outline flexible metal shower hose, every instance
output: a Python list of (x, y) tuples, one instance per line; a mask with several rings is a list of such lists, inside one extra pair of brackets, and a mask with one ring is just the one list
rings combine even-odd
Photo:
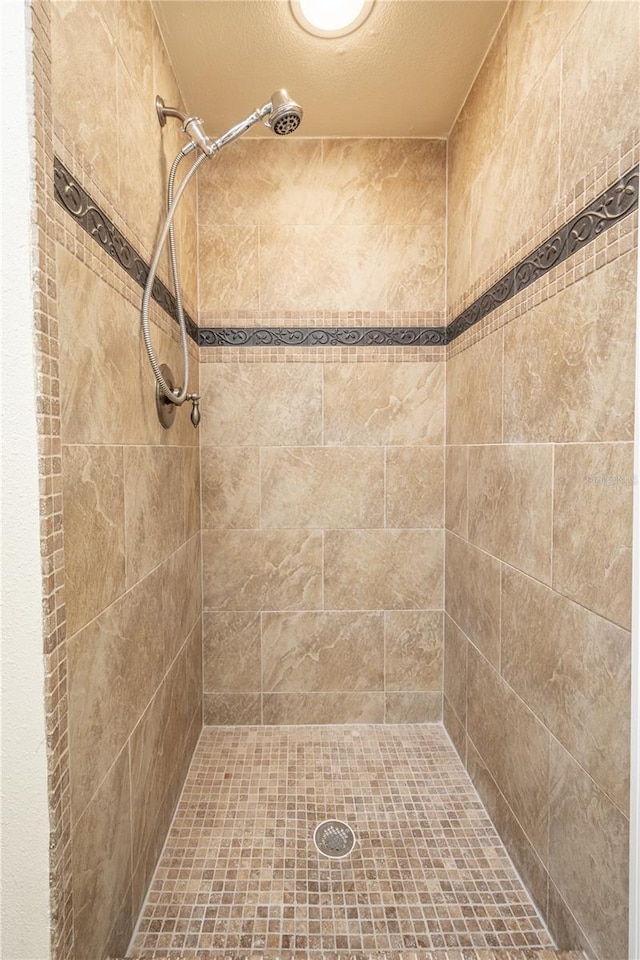
[[(141, 313), (143, 337), (147, 353), (156, 379), (165, 397), (176, 405), (181, 405), (188, 397), (189, 360), (187, 335), (178, 270), (174, 231), (174, 215), (183, 193), (202, 162), (209, 158), (203, 152), (196, 160), (185, 176), (174, 198), (173, 193), (176, 172), (181, 160), (196, 147), (190, 143), (175, 158), (170, 171), (167, 190), (168, 204), (167, 214), (155, 248), (144, 290)], [(184, 383), (176, 392), (172, 391), (164, 379), (151, 342), (149, 319), (149, 304), (160, 258), (168, 233), (171, 269), (175, 292), (176, 305), (180, 329), (184, 372)]]

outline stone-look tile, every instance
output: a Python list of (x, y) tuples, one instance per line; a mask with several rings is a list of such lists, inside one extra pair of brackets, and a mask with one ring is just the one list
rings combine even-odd
[(467, 740), (464, 726), (453, 709), (445, 695), (443, 698), (443, 724), (455, 749), (464, 764), (466, 753), (466, 742)]
[[(75, 955), (84, 958), (100, 958), (106, 956), (109, 937), (123, 899), (131, 880), (131, 848), (132, 830), (130, 816), (130, 790), (128, 752), (125, 748), (119, 755), (80, 820), (75, 822), (71, 840), (73, 879)], [(133, 922), (129, 913), (129, 936), (132, 932)]]
[(443, 640), (443, 614), (439, 611), (386, 611), (384, 616), (385, 668), (385, 691), (440, 691), (442, 686)]
[(388, 226), (387, 233), (388, 282), (387, 289), (387, 310), (424, 310), (426, 305), (430, 310), (445, 310), (445, 246), (444, 215), (441, 220), (437, 224), (426, 226), (413, 225), (403, 226)]
[(448, 530), (462, 537), (468, 537), (467, 473), (468, 469), (468, 448), (463, 446), (445, 447), (445, 525)]
[(69, 739), (72, 811), (74, 819), (78, 818), (126, 741), (153, 694), (162, 676), (164, 648), (162, 614), (162, 583), (158, 577), (148, 577), (75, 635), (68, 645), (69, 691)]
[(205, 692), (203, 703), (203, 719), (205, 725), (219, 726), (240, 725), (258, 725), (262, 722), (261, 709), (261, 693), (213, 693)]
[[(148, 106), (153, 103), (155, 92), (153, 81), (153, 47), (155, 38), (152, 8), (135, 0), (119, 0), (113, 4), (112, 32), (124, 64), (137, 90), (141, 101)], [(108, 3), (99, 6), (110, 7)]]
[(123, 460), (122, 450), (118, 448), (74, 446), (63, 447), (62, 464), (65, 556), (65, 593), (67, 616), (67, 631), (69, 636), (99, 613), (124, 591), (125, 583), (124, 497)]
[[(587, 0), (574, 0), (555, 2), (548, 0), (530, 0), (510, 5), (506, 19), (507, 39), (507, 123), (511, 120), (525, 102), (526, 98), (535, 87), (585, 8)], [(581, 174), (587, 172), (588, 166), (582, 168)]]
[(263, 699), (263, 716), (265, 724), (305, 724), (384, 723), (384, 693), (375, 691), (358, 691), (356, 692), (314, 692), (281, 694), (277, 693), (265, 693)]
[(121, 902), (115, 912), (115, 919), (108, 936), (104, 955), (110, 958), (124, 955), (132, 935), (137, 914), (134, 910), (132, 884), (127, 889)]
[(490, 443), (500, 443), (502, 435), (502, 331), (497, 331), (451, 359), (447, 363), (446, 377), (447, 381), (446, 410), (447, 430), (447, 444)]
[(322, 141), (323, 157), (323, 183), (328, 197), (324, 215), (327, 220), (344, 224), (384, 224), (404, 227), (419, 225), (428, 226), (436, 237), (444, 233), (446, 176), (446, 143), (441, 140), (386, 138), (327, 138)]
[(514, 570), (506, 567), (503, 572), (502, 617), (502, 673), (506, 680), (596, 781), (623, 810), (628, 807), (629, 765), (630, 638), (627, 632)]
[[(194, 736), (193, 745), (197, 741), (202, 724), (203, 665), (203, 634), (202, 617), (199, 617), (185, 645), (184, 654), (186, 678), (186, 699), (187, 721), (189, 728), (195, 725), (197, 729), (194, 735), (185, 731), (184, 743), (189, 746), (190, 736)], [(189, 756), (186, 757), (185, 772), (189, 762)], [(184, 746), (182, 752), (186, 752)]]
[(443, 537), (441, 531), (378, 530), (362, 531), (326, 531), (325, 536), (325, 605), (330, 609), (439, 609), (442, 605), (443, 568)]
[(200, 449), (196, 446), (183, 448), (182, 452), (184, 473), (185, 510), (185, 538), (189, 539), (198, 533), (201, 528), (201, 499), (200, 476)]
[(355, 447), (347, 448), (300, 447), (282, 448), (271, 447), (262, 449), (260, 473), (261, 507), (261, 525), (268, 528), (292, 528), (315, 527), (345, 528), (382, 527), (384, 523), (384, 451), (380, 448)]
[(463, 725), (466, 723), (467, 667), (467, 650), (468, 642), (466, 638), (449, 616), (444, 617), (444, 642), (443, 687), (445, 697)]
[(384, 654), (384, 625), (382, 613), (266, 613), (262, 615), (262, 689), (266, 692), (295, 692), (366, 691), (383, 689)]
[(635, 253), (630, 253), (585, 277), (550, 299), (540, 304), (505, 328), (504, 421), (505, 441), (616, 441), (633, 439), (635, 302)]
[(561, 57), (559, 52), (530, 94), (526, 108), (519, 111), (508, 126), (503, 139), (494, 150), (472, 187), (470, 228), (471, 236), (471, 280), (475, 281), (506, 254), (511, 246), (519, 241), (525, 231), (548, 211), (558, 199), (560, 116)]
[(260, 226), (260, 309), (266, 310), (384, 310), (387, 306), (388, 263), (385, 227), (374, 225), (325, 226), (309, 225), (279, 226)]
[(465, 191), (461, 197), (451, 187), (449, 191), (449, 206), (447, 220), (447, 302), (452, 308), (460, 302), (470, 286), (471, 246), (471, 237), (469, 227), (471, 212), (471, 190), (465, 185), (461, 185)]
[(148, 578), (154, 584), (153, 588), (161, 598), (162, 626), (164, 638), (164, 666), (167, 670), (202, 614), (202, 570), (200, 536), (198, 535), (183, 544)]
[(467, 732), (541, 860), (547, 862), (549, 809), (548, 787), (549, 765), (549, 733), (482, 656), (470, 645), (468, 652)]
[(410, 691), (412, 692), (385, 692), (385, 723), (427, 723), (440, 722), (442, 718), (442, 694), (437, 692)]
[(220, 225), (205, 219), (199, 221), (198, 251), (199, 306), (201, 312), (260, 308), (259, 269), (259, 229), (255, 226)]
[(385, 452), (385, 473), (386, 527), (432, 528), (444, 526), (444, 454), (442, 448), (428, 447), (388, 447)]
[(354, 363), (324, 364), (324, 409), (325, 441), (329, 444), (362, 444), (417, 445), (442, 443), (444, 423), (444, 390), (445, 372), (443, 363), (388, 363), (382, 364)]
[(549, 445), (507, 445), (471, 447), (469, 451), (468, 469), (469, 507), (469, 537), (475, 544), (541, 580), (549, 583), (551, 575), (553, 448)]
[(631, 133), (638, 121), (637, 105), (640, 99), (640, 24), (636, 4), (590, 3), (563, 45), (562, 97), (561, 193), (567, 192), (606, 155), (612, 153)]
[(131, 757), (131, 805), (133, 836), (133, 866), (137, 866), (143, 853), (150, 843), (154, 843), (156, 857), (161, 852), (162, 844), (158, 823), (163, 820), (163, 809), (168, 788), (181, 758), (188, 726), (185, 659), (183, 655), (176, 660), (132, 734), (130, 745)]
[(559, 950), (583, 950), (587, 956), (595, 956), (595, 952), (589, 941), (562, 897), (554, 882), (549, 877), (548, 886), (548, 906), (545, 915), (545, 922)]
[(202, 446), (221, 444), (226, 446), (249, 445), (314, 445), (322, 442), (322, 364), (286, 364), (204, 363), (201, 372), (202, 407), (216, 413), (203, 419), (200, 429)]
[(260, 453), (257, 448), (237, 447), (201, 447), (201, 458), (202, 522), (204, 528), (258, 528), (260, 520)]
[(179, 546), (184, 539), (185, 525), (185, 478), (182, 452), (178, 448), (156, 447), (131, 447), (124, 450), (125, 480), (125, 524), (127, 559), (127, 585), (134, 584)]
[(322, 579), (322, 532), (302, 530), (262, 531), (239, 531), (205, 531), (203, 535), (203, 561), (204, 603), (205, 609), (232, 610), (261, 610), (318, 609), (321, 605)]
[(631, 618), (631, 580), (633, 469), (633, 444), (582, 444), (555, 447), (554, 474), (553, 587), (592, 610), (629, 629)]
[(628, 821), (559, 744), (552, 742), (551, 754), (550, 793), (549, 872), (560, 893), (601, 960), (617, 960), (628, 955)]
[(530, 843), (482, 758), (475, 748), (472, 742), (468, 739), (466, 764), (469, 775), (495, 827), (528, 891), (541, 913), (545, 914), (547, 903), (548, 874), (545, 866)]
[(236, 141), (223, 163), (206, 164), (198, 174), (198, 223), (235, 224), (240, 226), (309, 224), (326, 222), (327, 212), (334, 202), (332, 196), (336, 191), (336, 184), (325, 184), (322, 175), (322, 152), (326, 141), (272, 137), (268, 139), (243, 139)]
[(494, 558), (467, 542), (447, 532), (446, 538), (445, 608), (449, 616), (495, 667), (499, 668), (500, 656), (500, 590), (501, 564)]
[(496, 144), (505, 133), (506, 115), (507, 37), (504, 22), (496, 34), (481, 68), (451, 131), (448, 143), (448, 189), (450, 200), (454, 205), (460, 202), (464, 192), (475, 179)]
[[(103, 188), (115, 198), (117, 189), (117, 151), (113, 149), (114, 131), (117, 115), (115, 73), (116, 47), (100, 12), (101, 4), (89, 2), (60, 2), (51, 5), (51, 40), (53, 52), (51, 69), (53, 112), (85, 159), (95, 168)], [(78, 42), (81, 37), (91, 37), (91, 43)]]
[(203, 626), (204, 692), (238, 692), (259, 691), (261, 687), (261, 633), (260, 614), (251, 612), (204, 612), (203, 617)]

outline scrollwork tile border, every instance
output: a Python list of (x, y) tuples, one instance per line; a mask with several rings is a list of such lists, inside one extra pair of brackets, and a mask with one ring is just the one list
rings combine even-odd
[(295, 327), (258, 327), (236, 328), (210, 327), (199, 329), (198, 343), (202, 346), (350, 346), (446, 346), (446, 327), (440, 327)]

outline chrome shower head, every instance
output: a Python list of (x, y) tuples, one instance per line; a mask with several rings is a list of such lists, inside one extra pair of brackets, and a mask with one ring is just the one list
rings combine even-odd
[(265, 124), (278, 135), (287, 135), (295, 131), (302, 121), (303, 111), (299, 104), (291, 100), (286, 90), (282, 89), (275, 92), (272, 96), (270, 114)]

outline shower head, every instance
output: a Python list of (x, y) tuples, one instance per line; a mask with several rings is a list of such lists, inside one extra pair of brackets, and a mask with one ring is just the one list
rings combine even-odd
[(275, 92), (272, 96), (270, 114), (265, 124), (278, 135), (287, 135), (295, 131), (302, 121), (303, 111), (299, 104), (291, 100), (286, 90), (282, 89)]

